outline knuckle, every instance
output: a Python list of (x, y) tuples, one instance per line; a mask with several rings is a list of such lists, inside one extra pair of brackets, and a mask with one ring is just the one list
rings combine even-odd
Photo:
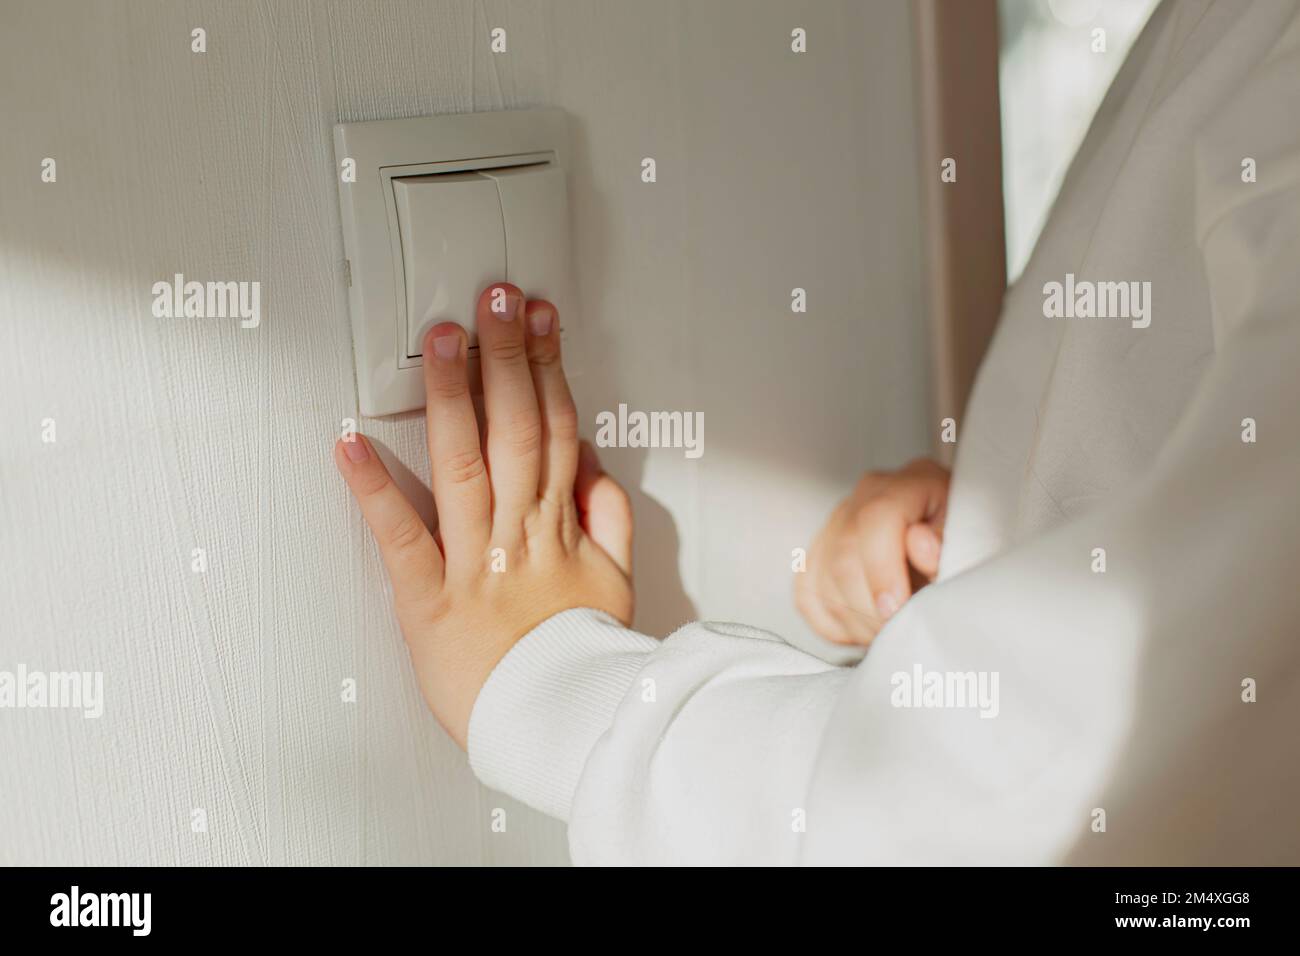
[(837, 581), (852, 582), (862, 579), (864, 575), (863, 565), (857, 554), (851, 551), (840, 551), (832, 560), (829, 570), (832, 578)]
[(578, 438), (579, 424), (576, 408), (571, 401), (562, 403), (550, 411), (548, 415), (547, 426), (552, 436), (557, 439), (566, 442), (574, 441)]
[(530, 418), (512, 423), (506, 430), (505, 437), (508, 448), (516, 455), (530, 455), (540, 450), (543, 430), (540, 418)]
[(396, 554), (404, 555), (419, 551), (423, 548), (427, 532), (423, 524), (416, 516), (408, 514), (398, 519), (389, 530), (387, 536), (387, 543)]
[(517, 363), (524, 359), (526, 351), (526, 346), (522, 338), (513, 336), (509, 337), (503, 336), (485, 346), (485, 350), (491, 358), (499, 363)]
[(481, 453), (475, 449), (468, 451), (460, 452), (450, 456), (442, 462), (441, 469), (444, 480), (450, 485), (460, 485), (476, 480), (485, 474), (485, 466)]
[(552, 369), (560, 366), (561, 352), (557, 341), (538, 340), (532, 347), (528, 354), (529, 361), (533, 366), (544, 369)]
[(854, 489), (851, 499), (863, 500), (868, 499), (878, 492), (880, 488), (888, 482), (890, 477), (889, 473), (877, 470), (871, 470), (862, 475)]
[(560, 527), (559, 517), (560, 509), (558, 502), (553, 505), (547, 504), (549, 499), (543, 498), (538, 507), (531, 510), (522, 517), (523, 540), (531, 547), (538, 543), (555, 536)]
[(883, 520), (892, 509), (892, 502), (887, 497), (877, 496), (863, 503), (853, 517), (853, 536), (860, 540), (870, 539), (879, 533)]
[(950, 476), (949, 471), (937, 462), (932, 459), (924, 457), (919, 457), (912, 460), (902, 469), (903, 473), (915, 476), (926, 480), (937, 481), (946, 485)]
[(444, 400), (453, 400), (468, 397), (469, 392), (468, 381), (464, 374), (445, 374), (432, 376), (429, 381), (429, 390), (436, 398)]
[(366, 469), (356, 477), (355, 482), (357, 494), (362, 497), (372, 497), (385, 489), (391, 480), (385, 469), (376, 467)]

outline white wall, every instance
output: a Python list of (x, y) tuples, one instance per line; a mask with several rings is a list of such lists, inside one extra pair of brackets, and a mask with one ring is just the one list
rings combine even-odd
[[(0, 7), (0, 601), (0, 669), (103, 670), (107, 710), (98, 721), (68, 710), (0, 710), (0, 863), (144, 864), (553, 862), (565, 859), (563, 828), (477, 786), (461, 756), (423, 709), (389, 605), (378, 556), (331, 463), (331, 442), (356, 407), (330, 126), (337, 121), (543, 105), (566, 107), (574, 129), (571, 177), (585, 368), (576, 389), (590, 435), (596, 412), (618, 405), (704, 411), (705, 457), (688, 462), (679, 451), (606, 450), (607, 468), (637, 489), (639, 626), (658, 634), (695, 615), (746, 619), (806, 640), (789, 601), (790, 549), (801, 546), (860, 470), (926, 450), (927, 423), (908, 9), (894, 2), (334, 2), (4, 2)], [(150, 285), (179, 271), (192, 278), (261, 281), (264, 321), (252, 331), (231, 320), (156, 320)], [(418, 486), (428, 467), (419, 415), (361, 423)], [(488, 29), (507, 27), (509, 54), (489, 54)], [(808, 289), (808, 315), (789, 313), (793, 286)], [(793, 26), (808, 30), (809, 53), (788, 51)], [(657, 158), (658, 183), (640, 183), (641, 157)], [(208, 53), (190, 53), (192, 27), (207, 28)], [(509, 809), (506, 834), (488, 828), (495, 806)], [(40, 161), (57, 159), (57, 183), (40, 183)], [(358, 680), (358, 703), (340, 702), (341, 681)], [(206, 550), (207, 573), (190, 571), (194, 547)], [(207, 811), (207, 833), (191, 831), (193, 808)], [(55, 419), (57, 442), (41, 441), (43, 420)]]

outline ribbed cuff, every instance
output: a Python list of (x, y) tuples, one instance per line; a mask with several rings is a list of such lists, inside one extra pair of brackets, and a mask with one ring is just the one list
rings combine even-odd
[(571, 609), (551, 617), (523, 637), (497, 665), (482, 688), (471, 715), (468, 736), (468, 752), (472, 768), (482, 782), (552, 816), (567, 821), (576, 786), (592, 747), (611, 724), (615, 711), (658, 641), (627, 629), (606, 613), (590, 609)]

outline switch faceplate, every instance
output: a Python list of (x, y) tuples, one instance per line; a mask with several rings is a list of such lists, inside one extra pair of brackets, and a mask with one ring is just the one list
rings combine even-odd
[(533, 298), (548, 298), (558, 308), (567, 348), (574, 325), (570, 243), (563, 157), (568, 150), (564, 112), (550, 109), (467, 114), (343, 124), (335, 126), (335, 149), (341, 175), (340, 196), (360, 412), (366, 416), (386, 415), (424, 407), (424, 392), (420, 353), (423, 333), (439, 320), (457, 321), (470, 335), (472, 367), (477, 364), (474, 310), (478, 295), (490, 281), (511, 281)]

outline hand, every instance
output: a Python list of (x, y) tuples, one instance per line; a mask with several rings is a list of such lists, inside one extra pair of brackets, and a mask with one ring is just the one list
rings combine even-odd
[(917, 459), (896, 472), (870, 472), (861, 479), (852, 494), (837, 507), (809, 550), (807, 570), (795, 576), (795, 598), (798, 609), (815, 631), (835, 643), (868, 645), (883, 625), (912, 594), (913, 585), (932, 581), (938, 569), (950, 474), (945, 468), (927, 459)]
[(626, 492), (602, 472), (589, 445), (578, 443), (576, 410), (561, 367), (559, 319), (553, 304), (527, 300), (517, 287), (498, 283), (483, 292), (476, 308), (487, 425), (482, 445), (468, 383), (466, 332), (453, 322), (436, 325), (425, 338), (423, 351), (429, 457), (439, 529), (431, 534), (363, 435), (336, 444), (334, 458), (374, 535), (392, 583), (395, 609), (426, 703), (450, 735), (464, 748), (474, 701), (493, 668), (522, 636), (555, 613), (575, 607), (595, 607), (629, 624), (634, 601), (630, 575), (632, 517)]

